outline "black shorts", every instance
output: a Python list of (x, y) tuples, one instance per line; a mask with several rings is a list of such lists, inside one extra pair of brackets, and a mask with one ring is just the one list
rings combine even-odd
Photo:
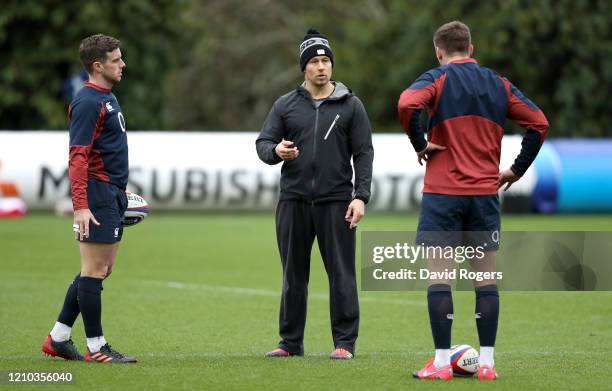
[(125, 191), (110, 183), (89, 179), (88, 184), (87, 192), (89, 208), (96, 219), (100, 223), (100, 227), (91, 222), (89, 224), (89, 237), (82, 240), (84, 242), (115, 243), (121, 241), (123, 230), (122, 223), (124, 214), (127, 208), (128, 202)]
[(478, 195), (470, 196), (423, 193), (418, 226), (416, 244), (423, 244), (433, 246), (484, 246), (487, 251), (494, 251), (499, 249), (500, 229), (500, 205), (498, 195)]

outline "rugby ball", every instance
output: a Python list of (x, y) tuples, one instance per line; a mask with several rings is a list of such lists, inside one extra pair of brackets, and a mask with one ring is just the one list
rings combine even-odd
[(466, 344), (458, 345), (451, 346), (450, 355), (451, 363), (455, 376), (473, 376), (478, 371), (479, 365), (479, 354), (476, 349)]
[(124, 214), (123, 222), (123, 226), (132, 226), (139, 223), (147, 217), (149, 213), (149, 206), (146, 200), (140, 196), (134, 193), (126, 192), (128, 203), (127, 209)]

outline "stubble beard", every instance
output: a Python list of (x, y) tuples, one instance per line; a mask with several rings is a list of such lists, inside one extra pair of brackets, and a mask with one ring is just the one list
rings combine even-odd
[(318, 87), (323, 87), (329, 83), (329, 79), (327, 76), (323, 78), (315, 77), (314, 79), (314, 83), (312, 83)]
[(121, 79), (121, 76), (116, 76), (118, 77), (114, 78), (109, 75), (103, 75), (104, 78), (109, 84), (114, 85), (118, 83)]

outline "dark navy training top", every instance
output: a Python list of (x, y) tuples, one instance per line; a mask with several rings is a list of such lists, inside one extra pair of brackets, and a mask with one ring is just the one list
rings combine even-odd
[(91, 83), (87, 82), (83, 88), (78, 92), (70, 105), (68, 114), (69, 118), (70, 141), (69, 158), (69, 171), (74, 210), (88, 208), (87, 189), (87, 179), (93, 179), (113, 184), (122, 189), (126, 188), (128, 177), (128, 149), (125, 120), (118, 102), (110, 90)]
[(421, 151), (428, 145), (418, 119), (422, 108), (427, 108), (429, 117), (428, 130), (428, 140), (435, 144), (445, 146), (446, 150), (435, 152), (427, 162), (423, 192), (457, 195), (489, 195), (497, 193), (503, 127), (507, 117), (526, 129), (521, 151), (511, 168), (515, 174), (522, 176), (535, 158), (548, 131), (548, 122), (542, 111), (507, 80), (488, 68), (481, 67), (474, 58), (465, 58), (430, 70), (420, 76), (399, 98), (398, 109), (401, 122), (416, 152)]

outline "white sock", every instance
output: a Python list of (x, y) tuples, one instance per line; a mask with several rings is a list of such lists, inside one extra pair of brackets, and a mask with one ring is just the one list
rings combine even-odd
[(87, 338), (87, 346), (90, 352), (93, 353), (99, 352), (101, 347), (105, 345), (107, 343), (104, 337), (105, 336), (98, 336), (100, 337)]
[(492, 369), (494, 366), (494, 347), (481, 346), (480, 349), (479, 365), (489, 365)]
[(71, 333), (71, 327), (68, 326), (62, 323), (56, 321), (56, 322), (53, 328), (50, 333), (52, 340), (56, 342), (62, 342), (66, 341), (70, 339)]
[(438, 368), (441, 368), (450, 365), (450, 349), (436, 349), (435, 352), (434, 366)]

